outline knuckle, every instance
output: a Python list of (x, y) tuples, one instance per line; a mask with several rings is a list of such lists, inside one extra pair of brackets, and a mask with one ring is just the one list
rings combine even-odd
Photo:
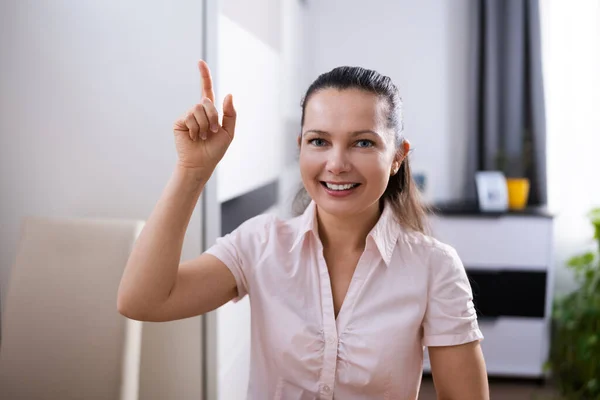
[(206, 118), (205, 114), (203, 110), (199, 110), (195, 112), (193, 116), (197, 122), (198, 124), (202, 124)]
[(214, 105), (210, 104), (210, 105), (205, 106), (206, 114), (211, 120), (218, 117), (218, 114), (216, 108), (215, 109)]
[(204, 116), (198, 120), (198, 125), (202, 128), (208, 125), (208, 122), (205, 116)]

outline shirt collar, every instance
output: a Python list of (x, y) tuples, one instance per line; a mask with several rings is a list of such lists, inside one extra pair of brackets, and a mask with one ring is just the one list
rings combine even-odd
[[(367, 240), (371, 239), (375, 244), (386, 266), (389, 266), (395, 248), (399, 237), (402, 232), (402, 228), (395, 218), (393, 207), (386, 201), (384, 205), (384, 209), (378, 221), (368, 235)], [(290, 252), (296, 248), (305, 238), (308, 232), (312, 232), (316, 239), (319, 239), (317, 224), (316, 205), (314, 201), (311, 202), (299, 219), (299, 225), (296, 238), (290, 250)]]
[(386, 200), (384, 204), (384, 209), (378, 221), (371, 231), (368, 236), (374, 241), (385, 263), (385, 265), (389, 267), (398, 240), (402, 232), (402, 228), (395, 216), (393, 206)]
[(314, 201), (311, 201), (307, 208), (306, 208), (304, 212), (299, 218), (299, 225), (297, 235), (295, 240), (290, 250), (290, 252), (294, 250), (294, 248), (302, 242), (308, 232), (313, 232), (315, 238), (319, 238), (317, 227), (316, 205)]

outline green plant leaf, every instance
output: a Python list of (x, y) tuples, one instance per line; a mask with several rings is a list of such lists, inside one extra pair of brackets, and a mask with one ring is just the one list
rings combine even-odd
[(595, 254), (591, 252), (586, 252), (584, 254), (572, 257), (568, 260), (567, 265), (575, 268), (580, 269), (590, 264), (594, 261), (595, 257)]
[(552, 362), (548, 360), (548, 361), (545, 362), (542, 367), (543, 372), (546, 373), (551, 372), (553, 370), (552, 366)]
[(594, 346), (598, 341), (598, 336), (594, 334), (594, 335), (589, 336), (588, 341), (588, 345), (590, 346)]
[(600, 207), (592, 209), (588, 214), (588, 218), (589, 217), (593, 224), (600, 224)]
[(594, 239), (599, 240), (600, 240), (600, 206), (599, 208), (595, 208), (591, 210), (588, 214), (588, 216), (591, 222), (594, 226), (595, 228)]
[(549, 366), (543, 366), (549, 368), (556, 380), (557, 386), (566, 399), (600, 399), (600, 218), (600, 208), (589, 211), (589, 217), (595, 228), (595, 236), (598, 241), (597, 251), (584, 253), (573, 257), (568, 260), (568, 267), (572, 269), (576, 278), (580, 284), (580, 288), (566, 295), (555, 298), (553, 304), (551, 350), (550, 348)]

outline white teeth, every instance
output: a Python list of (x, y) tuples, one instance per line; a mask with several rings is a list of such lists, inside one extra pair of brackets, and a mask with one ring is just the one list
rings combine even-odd
[(338, 190), (338, 191), (351, 189), (352, 188), (358, 185), (356, 184), (347, 184), (341, 185), (331, 184), (326, 182), (326, 185), (329, 189), (334, 190)]

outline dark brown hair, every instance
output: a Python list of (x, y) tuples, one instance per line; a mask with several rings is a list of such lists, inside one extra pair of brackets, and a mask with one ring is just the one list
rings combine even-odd
[[(320, 90), (331, 88), (340, 90), (351, 89), (357, 89), (376, 94), (387, 103), (388, 107), (386, 119), (388, 128), (392, 129), (395, 134), (395, 141), (396, 149), (400, 148), (403, 144), (402, 100), (398, 90), (389, 77), (382, 75), (375, 71), (359, 67), (342, 66), (320, 75), (309, 87), (301, 103), (302, 111), (301, 127), (304, 126), (305, 111), (307, 102), (314, 93)], [(382, 202), (387, 200), (393, 208), (396, 218), (400, 224), (407, 228), (424, 233), (428, 231), (426, 221), (427, 209), (422, 202), (419, 191), (412, 177), (408, 157), (408, 155), (403, 161), (398, 172), (390, 178), (385, 191), (381, 198)], [(303, 186), (295, 197), (293, 206), (295, 214), (301, 214), (310, 202), (310, 197)]]

